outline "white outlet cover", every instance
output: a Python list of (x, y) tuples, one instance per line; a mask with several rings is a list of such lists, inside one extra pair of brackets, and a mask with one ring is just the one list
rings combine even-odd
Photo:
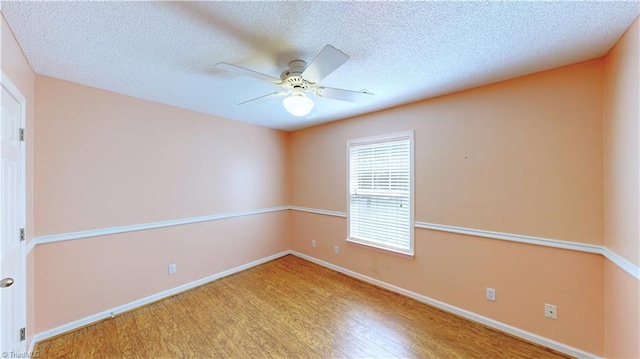
[(175, 264), (170, 264), (168, 268), (168, 274), (175, 274), (177, 270), (177, 268)]
[(337, 246), (334, 247), (334, 252), (336, 255), (339, 254), (339, 247)]
[(314, 247), (314, 249), (317, 245), (317, 244), (316, 240), (312, 240), (312, 247)]
[(545, 303), (545, 317), (553, 319), (557, 319), (557, 306), (555, 305)]
[(486, 299), (492, 301), (496, 301), (496, 290), (493, 288), (487, 287), (486, 290)]

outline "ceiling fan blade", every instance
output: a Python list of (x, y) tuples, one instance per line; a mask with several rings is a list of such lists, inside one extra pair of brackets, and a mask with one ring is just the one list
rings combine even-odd
[(365, 90), (359, 91), (353, 91), (341, 89), (323, 87), (319, 87), (317, 91), (316, 90), (316, 95), (320, 97), (338, 100), (350, 102), (365, 102), (371, 99), (375, 95)]
[(247, 103), (257, 101), (261, 101), (270, 98), (284, 95), (288, 93), (288, 91), (279, 91), (269, 94), (265, 95), (249, 100), (240, 103), (237, 105), (242, 105)]
[(230, 72), (232, 72), (252, 77), (278, 85), (282, 82), (281, 79), (277, 78), (248, 69), (227, 63), (222, 62), (215, 65), (214, 67)]
[(305, 79), (311, 82), (317, 83), (326, 77), (339, 67), (345, 63), (350, 57), (334, 47), (330, 45), (326, 45), (303, 72), (301, 76)]

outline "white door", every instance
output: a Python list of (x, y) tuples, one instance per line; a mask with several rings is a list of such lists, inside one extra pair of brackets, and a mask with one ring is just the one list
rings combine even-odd
[(0, 218), (0, 355), (11, 357), (11, 352), (20, 353), (25, 351), (25, 343), (21, 337), (20, 331), (24, 324), (25, 318), (24, 310), (25, 306), (25, 288), (23, 268), (23, 254), (24, 246), (21, 240), (21, 230), (24, 226), (25, 221), (24, 210), (24, 143), (21, 139), (20, 130), (23, 126), (24, 98), (2, 73), (0, 117), (1, 117), (0, 132)]

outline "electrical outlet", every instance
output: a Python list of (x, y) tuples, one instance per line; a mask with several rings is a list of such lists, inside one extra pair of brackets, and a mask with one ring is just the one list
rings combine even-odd
[(339, 248), (340, 247), (336, 246), (334, 248), (334, 252), (337, 256), (339, 253)]
[(496, 291), (494, 288), (486, 287), (486, 299), (492, 301), (496, 301)]
[(317, 245), (316, 240), (312, 240), (311, 243), (313, 248), (316, 248)]
[(557, 319), (557, 306), (555, 305), (545, 303), (545, 317), (553, 319)]
[(168, 274), (171, 275), (176, 273), (177, 269), (176, 264), (170, 264), (168, 267)]

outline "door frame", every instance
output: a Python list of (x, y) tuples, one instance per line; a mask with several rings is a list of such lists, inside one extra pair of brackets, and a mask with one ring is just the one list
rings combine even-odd
[[(21, 178), (19, 198), (19, 219), (20, 223), (19, 227), (25, 228), (25, 240), (20, 242), (21, 267), (20, 272), (21, 280), (18, 282), (21, 299), (18, 305), (19, 326), (26, 329), (27, 325), (27, 276), (26, 265), (28, 253), (26, 251), (29, 234), (26, 230), (26, 141), (30, 139), (28, 135), (29, 133), (26, 127), (26, 99), (23, 95), (5, 73), (4, 71), (0, 70), (1, 76), (0, 86), (4, 87), (20, 104), (21, 117), (20, 120), (20, 128), (24, 129), (25, 135), (24, 141), (20, 144), (21, 159), (20, 170)], [(25, 340), (20, 342), (20, 350), (25, 353), (27, 349), (27, 340), (30, 336), (27, 331)]]

